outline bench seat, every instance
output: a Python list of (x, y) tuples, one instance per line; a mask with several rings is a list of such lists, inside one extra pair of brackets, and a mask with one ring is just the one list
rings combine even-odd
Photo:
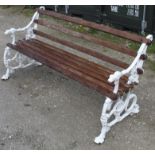
[(122, 78), (118, 94), (113, 94), (113, 89), (114, 85), (108, 82), (108, 80), (109, 76), (115, 71), (110, 70), (104, 66), (102, 66), (98, 64), (81, 57), (78, 56), (51, 45), (37, 39), (32, 39), (28, 40), (22, 39), (24, 40), (18, 40), (15, 45), (8, 43), (7, 46), (22, 53), (27, 56), (40, 62), (45, 65), (58, 71), (61, 72), (66, 75), (75, 80), (76, 80), (85, 85), (93, 88), (103, 94), (107, 96), (113, 100), (117, 99), (119, 95), (123, 95), (123, 92), (128, 92), (131, 87), (130, 85), (126, 84), (127, 80), (127, 77)]

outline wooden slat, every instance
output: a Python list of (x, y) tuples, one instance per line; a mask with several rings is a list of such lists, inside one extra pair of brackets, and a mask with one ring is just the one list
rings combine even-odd
[[(107, 78), (108, 80), (109, 74), (106, 72), (102, 72), (102, 74), (97, 74), (97, 72), (83, 61), (84, 62), (79, 61), (76, 56), (74, 56), (70, 54), (64, 52), (63, 50), (52, 47), (49, 48), (49, 47), (44, 44), (43, 46), (43, 44), (39, 44), (39, 42), (37, 42), (33, 40), (34, 41), (30, 41), (27, 43), (24, 42), (25, 45), (28, 46), (29, 46), (30, 43), (30, 47), (35, 50), (43, 49), (50, 52), (48, 53), (52, 53), (53, 58), (55, 55), (57, 60), (57, 56), (58, 58), (58, 62), (59, 60), (63, 62), (67, 65), (72, 65), (72, 64), (77, 67), (78, 65), (78, 69), (85, 72), (86, 73), (92, 76), (93, 77), (98, 79), (102, 81), (103, 82), (107, 83)], [(75, 69), (77, 69), (76, 67)]]
[[(63, 55), (63, 53), (59, 51), (55, 51), (55, 49), (50, 49), (50, 50), (42, 46), (40, 48), (39, 46), (35, 44), (34, 46), (32, 41), (30, 42), (31, 41), (27, 42), (19, 41), (19, 44), (18, 42), (17, 47), (20, 46), (25, 46), (23, 47), (29, 50), (32, 50), (38, 52), (43, 55), (47, 55), (45, 56), (52, 60), (54, 59), (55, 60), (59, 63), (61, 63), (65, 65), (73, 68), (76, 69), (82, 70), (81, 65), (78, 69), (77, 66), (74, 65), (77, 64), (77, 60), (76, 62), (72, 61), (68, 61), (71, 59), (68, 58), (67, 60), (64, 53)], [(103, 80), (101, 81), (101, 78), (100, 81), (102, 82), (105, 82), (105, 80)], [(90, 75), (93, 75), (88, 72), (87, 73)], [(108, 85), (110, 86), (109, 83)], [(83, 71), (85, 71), (84, 69)]]
[(142, 36), (128, 32), (120, 30), (113, 28), (110, 27), (102, 24), (98, 24), (93, 22), (87, 21), (76, 17), (72, 17), (68, 16), (58, 13), (51, 11), (44, 10), (38, 9), (38, 12), (43, 15), (51, 16), (55, 18), (56, 18), (70, 22), (77, 24), (78, 24), (91, 28), (102, 31), (115, 35), (119, 37), (120, 37), (134, 41), (139, 42), (137, 43), (142, 43), (142, 42), (146, 43), (150, 42), (149, 40)]
[(97, 38), (93, 36), (86, 34), (81, 33), (73, 31), (73, 30), (65, 28), (61, 25), (55, 24), (50, 24), (48, 21), (44, 20), (34, 20), (34, 22), (38, 24), (49, 28), (54, 29), (58, 31), (63, 32), (63, 33), (71, 35), (75, 37), (87, 40), (103, 46), (106, 47), (113, 49), (122, 53), (125, 54), (135, 57), (136, 56), (136, 52), (135, 51), (125, 47), (125, 46), (114, 44), (116, 43), (111, 43), (111, 42), (103, 40), (99, 38)]
[(45, 38), (49, 39), (53, 41), (64, 45), (80, 51), (87, 54), (95, 57), (99, 59), (110, 63), (114, 65), (118, 66), (122, 68), (127, 68), (129, 65), (128, 64), (123, 62), (110, 57), (103, 54), (98, 53), (92, 50), (81, 46), (65, 40), (61, 39), (58, 38), (43, 32), (36, 30), (34, 30), (34, 32), (35, 34)]
[[(62, 50), (47, 44), (33, 39), (34, 40), (26, 41), (30, 44), (34, 46), (35, 47), (30, 47), (35, 49), (36, 47), (39, 48), (35, 50), (39, 50), (43, 48), (47, 50), (52, 52), (52, 56), (54, 54), (61, 58), (60, 62), (63, 61), (64, 61), (65, 64), (70, 65), (74, 64), (73, 68), (74, 67), (76, 66), (76, 68), (75, 69), (83, 72), (87, 74), (92, 77), (102, 81), (103, 82), (107, 83), (107, 81), (109, 77), (110, 74), (105, 71), (106, 70), (102, 71), (102, 74), (99, 73), (101, 72), (96, 71), (96, 69), (94, 67), (94, 63), (89, 63), (91, 64), (91, 68), (88, 64), (86, 60), (82, 59), (83, 61), (77, 57), (77, 56), (70, 53), (70, 54), (65, 51)], [(126, 84), (126, 82), (121, 80), (120, 83), (120, 92), (128, 92), (131, 87), (131, 86)], [(26, 44), (25, 42), (24, 44)]]
[(51, 50), (55, 50), (59, 52), (64, 51), (67, 56), (71, 59), (75, 59), (74, 58), (81, 63), (85, 63), (85, 66), (91, 66), (91, 68), (92, 68), (94, 72), (98, 72), (98, 74), (100, 74), (104, 76), (104, 75), (108, 74), (108, 75), (113, 73), (114, 71), (111, 69), (107, 68), (104, 66), (102, 66), (98, 64), (91, 61), (89, 61), (85, 59), (71, 53), (67, 53), (69, 52), (63, 50), (59, 48), (57, 48), (42, 41), (35, 39), (33, 40), (36, 41), (42, 45), (43, 46), (50, 48)]
[(109, 97), (114, 100), (116, 100), (118, 96), (119, 95), (114, 94), (108, 91), (109, 87), (109, 86), (99, 81), (81, 73), (81, 72), (75, 70), (61, 63), (59, 63), (53, 59), (47, 57), (46, 54), (47, 53), (41, 54), (40, 52), (36, 52), (33, 50), (29, 48), (30, 49), (27, 49), (19, 45), (17, 46), (13, 45), (9, 43), (8, 42), (7, 46), (13, 49), (17, 50), (26, 55), (29, 57), (30, 57), (58, 71), (61, 72), (66, 75), (73, 79), (78, 81), (83, 84), (88, 85), (86, 86), (91, 87), (103, 94)]
[[(31, 39), (35, 42), (41, 45), (40, 48), (43, 46), (44, 47), (46, 47), (52, 50), (54, 50), (60, 53), (69, 57), (69, 59), (79, 62), (84, 65), (82, 66), (85, 67), (87, 69), (89, 69), (90, 67), (91, 72), (95, 73), (93, 74), (98, 74), (107, 79), (108, 81), (109, 75), (114, 73), (114, 70), (112, 70), (108, 68), (107, 68), (104, 66), (102, 66), (93, 62), (91, 62), (87, 60), (85, 60), (85, 59), (73, 54), (69, 53), (68, 52), (63, 50), (59, 48), (57, 48), (42, 41), (35, 39)], [(123, 78), (122, 76), (121, 82), (124, 86), (127, 82), (128, 78), (124, 76)], [(128, 86), (130, 85), (126, 86), (126, 87), (130, 87)], [(86, 67), (88, 66), (89, 68)]]
[[(46, 51), (48, 57), (51, 58), (51, 56), (57, 61), (73, 68), (76, 70), (78, 70), (88, 75), (101, 81), (102, 82), (107, 83), (107, 79), (105, 77), (108, 77), (108, 74), (104, 74), (104, 77), (100, 75), (99, 74), (95, 74), (92, 69), (88, 66), (86, 66), (86, 64), (81, 63), (73, 57), (70, 59), (71, 58), (67, 56), (66, 53), (60, 50), (58, 50), (55, 48), (49, 48), (45, 46), (43, 46), (43, 42), (41, 45), (40, 43), (35, 41), (36, 40), (30, 40), (26, 41), (20, 41), (19, 44), (25, 46), (23, 47), (30, 49), (28, 48), (32, 49), (37, 52), (38, 51), (44, 52), (43, 55)], [(17, 45), (18, 47), (18, 44)]]
[[(86, 63), (86, 66), (91, 66), (91, 67), (93, 70), (95, 72), (102, 75), (103, 77), (105, 74), (105, 72), (109, 74), (109, 75), (114, 73), (115, 71), (109, 68), (107, 68), (104, 66), (102, 66), (98, 64), (92, 62), (86, 61), (87, 60), (80, 58), (82, 57), (77, 56), (74, 55), (75, 58), (76, 56), (76, 61), (77, 60), (82, 63), (82, 62)], [(34, 40), (38, 42), (40, 42), (38, 43), (42, 45), (43, 46), (47, 45), (45, 46), (51, 48), (53, 49), (54, 48), (50, 45), (42, 41), (35, 39)], [(128, 79), (128, 78), (127, 76), (123, 76), (121, 79), (121, 81), (124, 81), (122, 82), (127, 83)], [(73, 59), (73, 57), (71, 55), (73, 54), (69, 53), (71, 54), (67, 54), (66, 50), (65, 53), (71, 58), (69, 59)], [(60, 53), (60, 49), (58, 49), (59, 51)]]

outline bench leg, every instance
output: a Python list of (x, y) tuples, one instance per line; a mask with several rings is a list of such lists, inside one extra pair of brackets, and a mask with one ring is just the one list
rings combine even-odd
[(4, 57), (3, 57), (5, 68), (6, 66), (6, 72), (1, 78), (2, 80), (6, 80), (9, 79), (9, 78), (14, 71), (21, 68), (26, 68), (32, 65), (36, 65), (38, 66), (42, 65), (41, 63), (27, 57), (28, 56), (23, 55), (20, 53), (16, 51), (15, 52), (11, 52), (11, 49), (8, 47), (6, 47), (4, 53)]
[(108, 119), (107, 110), (110, 110), (111, 106), (113, 102), (111, 99), (107, 98), (106, 99), (103, 105), (101, 116), (100, 120), (101, 122), (102, 127), (101, 132), (99, 136), (95, 138), (94, 142), (98, 144), (99, 144), (103, 143), (107, 132), (111, 129), (110, 128), (108, 125)]
[(107, 133), (111, 128), (114, 125), (118, 122), (122, 121), (124, 118), (130, 115), (132, 115), (139, 112), (139, 105), (137, 103), (137, 96), (134, 94), (130, 92), (124, 96), (120, 98), (115, 102), (108, 98), (107, 97), (103, 106), (101, 117), (101, 119), (100, 117), (102, 127), (101, 132), (99, 136), (95, 138), (94, 142), (98, 144), (100, 144), (104, 142), (105, 137)]
[(3, 80), (8, 80), (10, 76), (10, 75), (15, 71), (9, 68), (7, 68), (6, 73), (0, 78)]

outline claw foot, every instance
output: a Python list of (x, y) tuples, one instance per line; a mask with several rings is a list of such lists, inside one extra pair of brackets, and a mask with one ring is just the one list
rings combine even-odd
[(138, 113), (139, 111), (139, 105), (137, 103), (134, 107), (133, 111), (134, 113)]
[(134, 106), (130, 115), (132, 116), (133, 115), (136, 113), (139, 113), (139, 105), (138, 104), (134, 105)]
[(8, 80), (10, 76), (10, 75), (14, 73), (14, 70), (10, 69), (7, 69), (5, 74), (1, 77), (1, 80)]
[(1, 78), (1, 80), (5, 80), (4, 81), (9, 79), (9, 76), (5, 74), (5, 76), (4, 74)]
[(99, 135), (99, 136), (95, 138), (94, 142), (97, 144), (102, 144), (104, 142), (105, 136), (101, 135)]

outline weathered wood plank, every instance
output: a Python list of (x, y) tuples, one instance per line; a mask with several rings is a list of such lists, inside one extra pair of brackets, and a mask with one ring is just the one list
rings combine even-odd
[[(68, 65), (74, 65), (75, 69), (77, 69), (97, 79), (102, 81), (103, 82), (108, 83), (107, 81), (109, 77), (110, 74), (104, 70), (103, 71), (103, 67), (101, 73), (95, 69), (92, 61), (92, 63), (88, 64), (88, 60), (82, 59), (83, 60), (82, 62), (80, 58), (79, 60), (77, 56), (70, 53), (70, 54), (65, 51), (62, 50), (47, 44), (36, 40), (30, 40), (29, 43), (35, 47), (39, 47), (36, 50), (39, 50), (45, 48), (44, 50), (45, 52), (45, 49), (51, 52), (52, 52), (52, 57), (54, 54), (57, 55), (60, 59), (61, 57), (60, 63), (61, 61)], [(120, 91), (127, 92), (128, 92), (130, 88), (132, 88), (131, 86), (126, 84), (126, 81), (120, 80)], [(31, 48), (33, 48), (32, 46)], [(35, 49), (34, 47), (34, 51)], [(89, 65), (91, 64), (91, 66)], [(78, 65), (78, 69), (77, 67)], [(113, 87), (113, 84), (112, 85)]]
[(78, 24), (91, 28), (102, 31), (112, 34), (116, 36), (131, 40), (140, 43), (144, 42), (145, 43), (149, 43), (150, 41), (144, 37), (139, 35), (124, 31), (113, 28), (110, 27), (102, 24), (98, 24), (90, 21), (86, 21), (86, 20), (75, 17), (66, 16), (66, 15), (58, 13), (51, 11), (44, 10), (38, 9), (38, 12), (43, 15), (51, 16), (55, 18), (56, 18), (70, 22), (77, 24)]
[(63, 33), (71, 35), (78, 38), (87, 40), (103, 46), (111, 49), (115, 49), (114, 50), (122, 53), (125, 54), (135, 57), (136, 56), (136, 52), (135, 51), (128, 48), (122, 45), (118, 45), (114, 43), (112, 43), (108, 41), (86, 34), (77, 32), (70, 29), (65, 28), (61, 25), (57, 24), (52, 24), (45, 20), (38, 19), (40, 20), (34, 20), (34, 23), (36, 23), (43, 26), (53, 29), (54, 29)]
[(116, 59), (110, 57), (103, 54), (98, 53), (92, 50), (81, 46), (65, 40), (61, 39), (58, 38), (43, 32), (36, 30), (34, 30), (34, 32), (35, 34), (45, 38), (49, 39), (53, 41), (61, 44), (72, 48), (80, 51), (81, 52), (82, 52), (95, 57), (101, 60), (108, 62), (112, 64), (120, 67), (125, 69), (126, 68), (129, 66), (127, 63), (120, 61)]
[[(39, 46), (40, 48), (45, 47), (49, 49), (49, 50), (53, 50), (57, 52), (58, 53), (62, 53), (58, 55), (63, 58), (66, 57), (69, 59), (66, 61), (73, 61), (74, 63), (78, 63), (78, 64), (83, 66), (80, 67), (87, 69), (85, 70), (90, 70), (90, 72), (91, 72), (95, 75), (99, 75), (102, 77), (100, 78), (105, 78), (106, 82), (107, 82), (108, 79), (110, 74), (114, 73), (114, 71), (110, 69), (105, 67), (106, 66), (101, 66), (93, 62), (91, 62), (80, 57), (76, 55), (69, 53), (68, 52), (63, 50), (59, 48), (57, 48), (44, 42), (34, 39), (31, 40), (34, 41), (30, 43), (36, 42), (35, 43), (34, 46)], [(124, 87), (125, 87), (125, 91), (128, 91), (130, 87), (131, 89), (132, 87), (132, 86), (127, 84), (127, 77), (122, 77), (122, 79), (120, 81), (120, 85)], [(38, 45), (35, 44), (37, 43)]]
[(85, 85), (89, 87), (93, 88), (103, 94), (109, 97), (113, 100), (116, 100), (118, 96), (117, 94), (112, 93), (112, 86), (110, 89), (110, 86), (84, 74), (80, 73), (82, 72), (77, 71), (72, 68), (65, 65), (53, 59), (47, 57), (45, 53), (43, 54), (37, 51), (37, 52), (29, 48), (29, 50), (27, 47), (27, 49), (22, 46), (18, 45), (18, 46), (13, 45), (9, 43), (8, 42), (7, 46), (18, 51), (19, 51), (24, 54), (52, 68), (75, 80), (76, 80)]

